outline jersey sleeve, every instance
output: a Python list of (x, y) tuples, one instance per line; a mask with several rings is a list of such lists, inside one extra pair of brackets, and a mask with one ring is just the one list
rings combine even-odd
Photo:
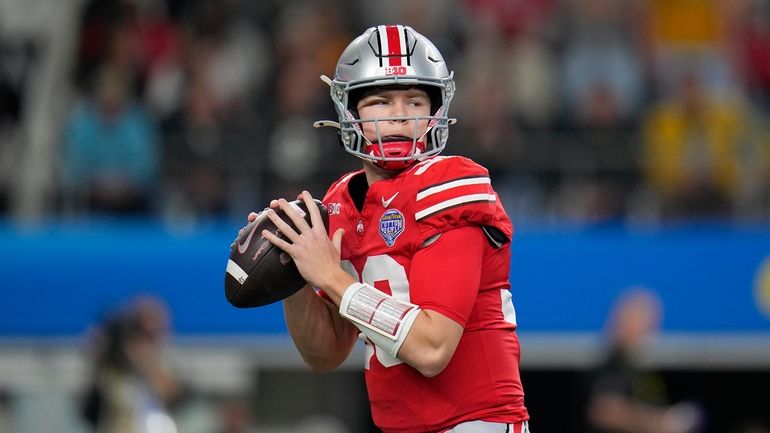
[(501, 204), (498, 196), (492, 187), (490, 177), (487, 169), (469, 159), (455, 156), (439, 159), (435, 162), (430, 161), (416, 170), (413, 175), (418, 177), (419, 188), (416, 195), (415, 206), (415, 219), (421, 234), (421, 241), (439, 233), (455, 228), (470, 226), (492, 227), (501, 233), (504, 241), (510, 241), (513, 231), (510, 221)]
[(481, 231), (466, 227), (446, 232), (434, 243), (417, 251), (413, 259), (409, 277), (410, 287), (410, 300), (422, 308), (435, 311), (453, 320), (464, 327), (471, 313), (478, 291), (481, 278), (482, 262), (486, 242)]

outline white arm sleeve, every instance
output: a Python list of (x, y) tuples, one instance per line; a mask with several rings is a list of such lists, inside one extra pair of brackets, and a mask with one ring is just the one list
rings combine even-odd
[(376, 345), (395, 358), (420, 310), (417, 305), (402, 301), (386, 294), (369, 285), (360, 283), (355, 283), (347, 288), (341, 300), (339, 313), (349, 320)]

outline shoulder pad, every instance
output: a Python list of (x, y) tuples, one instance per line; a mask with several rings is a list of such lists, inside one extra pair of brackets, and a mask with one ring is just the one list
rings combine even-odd
[(329, 187), (324, 197), (323, 202), (326, 202), (330, 197), (336, 193), (347, 184), (350, 179), (355, 175), (361, 172), (361, 170), (353, 172), (346, 173), (342, 176)]
[(493, 189), (487, 169), (467, 158), (456, 156), (437, 157), (421, 162), (409, 174), (418, 177), (419, 188), (415, 198), (415, 218), (421, 230), (427, 236), (453, 228), (471, 225), (496, 227), (510, 239), (512, 232), (511, 224), (500, 203), (497, 194)]

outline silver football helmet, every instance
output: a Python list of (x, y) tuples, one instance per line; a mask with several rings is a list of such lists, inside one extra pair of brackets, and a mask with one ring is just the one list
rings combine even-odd
[[(437, 154), (445, 148), (449, 133), (449, 125), (456, 121), (448, 117), (449, 106), (455, 92), (453, 73), (449, 72), (442, 56), (432, 42), (408, 26), (398, 25), (383, 25), (370, 28), (351, 42), (342, 54), (337, 64), (334, 79), (322, 78), (331, 88), (331, 97), (339, 118), (339, 123), (327, 121), (316, 122), (315, 126), (339, 126), (342, 144), (347, 152), (387, 169), (403, 169), (423, 157)], [(427, 92), (431, 100), (431, 115), (363, 119), (359, 117), (356, 107), (361, 94), (368, 88), (389, 85), (418, 86)], [(427, 121), (427, 128), (423, 131), (414, 131), (411, 141), (383, 143), (378, 122), (412, 119), (417, 130), (418, 120)], [(362, 134), (363, 122), (374, 122), (378, 137), (373, 142)]]

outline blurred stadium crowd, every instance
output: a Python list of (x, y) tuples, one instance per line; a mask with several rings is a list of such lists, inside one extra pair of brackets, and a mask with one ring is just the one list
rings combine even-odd
[[(770, 0), (451, 0), (370, 2), (354, 0), (296, 1), (196, 0), (81, 0), (79, 15), (72, 24), (73, 43), (64, 49), (66, 67), (55, 71), (57, 101), (65, 107), (46, 124), (34, 123), (35, 112), (56, 102), (32, 103), (38, 72), (53, 45), (26, 33), (0, 28), (0, 213), (24, 218), (85, 216), (103, 213), (158, 216), (192, 220), (213, 217), (240, 218), (275, 196), (292, 197), (304, 187), (317, 195), (344, 170), (357, 167), (359, 162), (343, 154), (332, 131), (312, 129), (313, 120), (335, 118), (321, 74), (332, 75), (337, 57), (351, 37), (371, 25), (395, 22), (408, 24), (435, 41), (455, 71), (459, 91), (449, 113), (458, 119), (446, 152), (470, 156), (488, 167), (514, 220), (600, 222), (620, 220), (654, 222), (693, 217), (749, 221), (770, 218)], [(41, 127), (50, 129), (39, 147), (28, 144)]]
[[(436, 43), (455, 72), (458, 92), (449, 113), (460, 121), (452, 127), (447, 153), (469, 156), (490, 169), (494, 183), (515, 224), (664, 223), (683, 219), (756, 222), (770, 219), (770, 0), (154, 0), (0, 0), (0, 220), (81, 220), (115, 215), (191, 222), (228, 218), (239, 220), (274, 197), (293, 197), (304, 188), (318, 196), (345, 171), (360, 167), (359, 161), (343, 152), (333, 131), (313, 129), (313, 120), (337, 118), (320, 74), (332, 75), (337, 58), (350, 39), (371, 25), (396, 22), (410, 25)], [(334, 398), (325, 399), (330, 413), (351, 412), (350, 426), (370, 422), (358, 369), (325, 376), (298, 377), (298, 368), (281, 365), (287, 369), (258, 376), (261, 393), (256, 403), (230, 395), (215, 398), (219, 429), (204, 424), (194, 406), (178, 431), (253, 432), (254, 417), (292, 419), (317, 407), (321, 388), (335, 390)], [(152, 303), (156, 327), (143, 328), (135, 311), (122, 309), (94, 334), (86, 372), (116, 388), (123, 386), (121, 371), (158, 367), (166, 311)], [(33, 392), (0, 389), (0, 431), (87, 431), (80, 418), (68, 428), (56, 423), (85, 414), (89, 423), (99, 424), (96, 399), (69, 400), (43, 386)], [(574, 372), (534, 371), (526, 371), (533, 413), (547, 405), (556, 414), (551, 429), (542, 415), (538, 431), (560, 431), (561, 424), (584, 417), (570, 392), (562, 392), (563, 407), (554, 402), (553, 390)], [(750, 375), (702, 385), (733, 401), (742, 383), (768, 384), (766, 370), (761, 383)], [(98, 381), (74, 382), (78, 391), (93, 392)], [(55, 372), (42, 380), (66, 385), (67, 375)], [(51, 349), (43, 345), (43, 369), (54, 363)], [(13, 415), (36, 427), (11, 429)], [(282, 400), (269, 390), (302, 389)], [(200, 369), (185, 376), (205, 379), (213, 370)], [(733, 432), (767, 432), (733, 425)], [(302, 432), (345, 431), (333, 426)], [(365, 404), (350, 412), (349, 405)]]

